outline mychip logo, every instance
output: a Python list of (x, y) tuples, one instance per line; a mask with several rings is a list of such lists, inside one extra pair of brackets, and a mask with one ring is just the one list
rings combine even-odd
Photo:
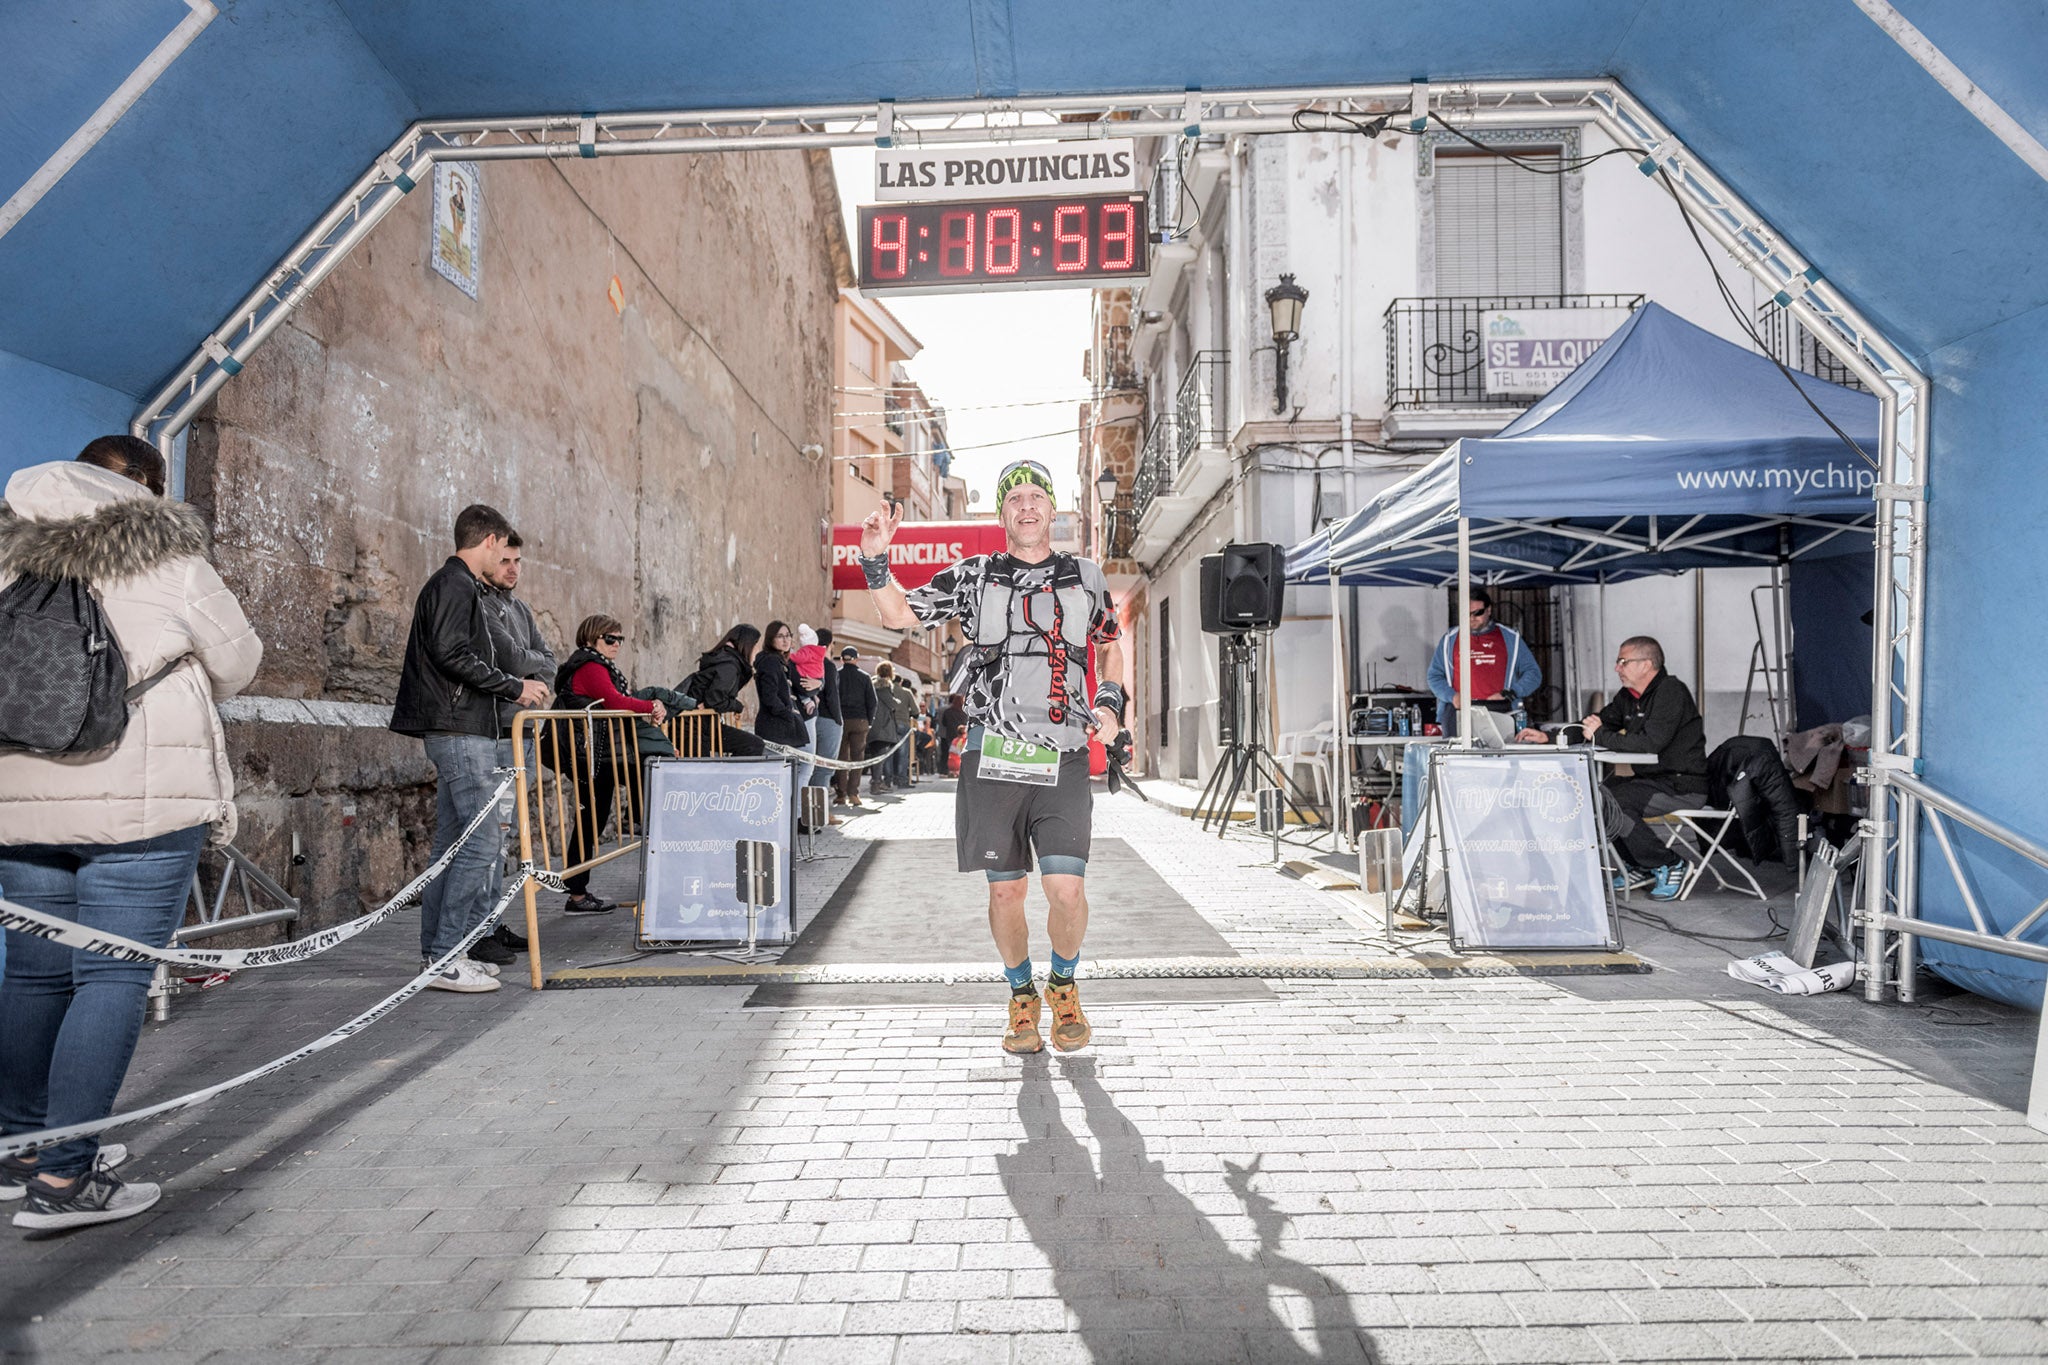
[(1466, 813), (1484, 816), (1502, 810), (1523, 810), (1549, 823), (1566, 824), (1576, 819), (1583, 809), (1583, 799), (1578, 788), (1560, 773), (1545, 773), (1530, 779), (1492, 787), (1460, 788), (1455, 799), (1460, 809)]
[(737, 815), (743, 823), (758, 827), (770, 827), (783, 817), (785, 802), (779, 784), (768, 777), (759, 777), (700, 791), (672, 791), (664, 794), (662, 809), (691, 817), (712, 813)]

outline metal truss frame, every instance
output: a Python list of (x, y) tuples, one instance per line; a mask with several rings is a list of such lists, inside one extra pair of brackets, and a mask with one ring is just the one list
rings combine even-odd
[[(853, 104), (423, 121), (412, 125), (364, 172), (136, 414), (131, 430), (169, 450), (194, 417), (346, 256), (442, 160), (584, 159), (744, 150), (925, 146), (1155, 136), (1189, 138), (1299, 131), (1298, 114), (1392, 117), (1394, 130), (1420, 134), (1431, 111), (1470, 129), (1578, 122), (1598, 125), (1621, 146), (1645, 150), (1638, 169), (1663, 179), (1682, 207), (1877, 395), (1883, 405), (1879, 460), (1871, 808), (1862, 836), (1884, 874), (1870, 878), (1863, 913), (1869, 998), (1883, 997), (1887, 928), (1901, 931), (1894, 975), (1902, 1000), (1912, 998), (1918, 802), (1915, 789), (1889, 779), (1919, 773), (1925, 597), (1928, 380), (1831, 283), (1618, 82), (1592, 79), (1392, 84), (1226, 91), (1149, 92), (1012, 99)], [(2004, 940), (1989, 934), (1975, 945), (1999, 952)]]

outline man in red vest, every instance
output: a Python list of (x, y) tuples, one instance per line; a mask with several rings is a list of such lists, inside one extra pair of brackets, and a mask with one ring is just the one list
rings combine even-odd
[[(1472, 645), (1471, 681), (1475, 705), (1502, 712), (1512, 712), (1542, 685), (1542, 670), (1516, 631), (1494, 621), (1494, 601), (1485, 587), (1473, 586), (1468, 604)], [(1457, 689), (1460, 672), (1458, 653), (1459, 631), (1455, 626), (1443, 636), (1432, 657), (1427, 680), (1438, 701), (1438, 719), (1445, 735), (1455, 735), (1460, 698)]]

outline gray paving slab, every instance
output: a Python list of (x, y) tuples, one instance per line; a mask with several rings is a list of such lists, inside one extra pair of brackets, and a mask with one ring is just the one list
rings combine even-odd
[[(1084, 1055), (1009, 1059), (994, 1048), (1000, 1002), (816, 1003), (749, 1009), (744, 989), (425, 995), (347, 1045), (203, 1108), (135, 1129), (132, 1174), (166, 1184), (165, 1202), (143, 1219), (52, 1240), (0, 1242), (0, 1355), (19, 1360), (572, 1362), (1030, 1360), (2038, 1360), (2048, 1353), (2045, 1138), (2019, 1116), (2034, 1019), (1960, 996), (1905, 1010), (1842, 996), (1783, 1001), (1729, 981), (1720, 966), (1770, 925), (1755, 905), (1710, 900), (1631, 925), (1631, 942), (1659, 965), (1649, 977), (1274, 983), (1267, 999), (1111, 1003), (1088, 990), (1098, 1040)], [(413, 926), (396, 922), (303, 968), (180, 999), (170, 1024), (148, 1029), (123, 1104), (180, 1094), (314, 1036), (403, 981), (417, 957)], [(1100, 803), (1101, 826), (1235, 953), (1365, 944), (1332, 899), (1261, 867), (1264, 845), (1200, 837), (1191, 825), (1128, 803)], [(855, 819), (799, 871), (800, 924), (812, 923), (853, 864), (854, 846), (943, 839), (951, 822), (942, 787)], [(559, 924), (562, 957), (619, 955), (628, 931), (618, 916)]]

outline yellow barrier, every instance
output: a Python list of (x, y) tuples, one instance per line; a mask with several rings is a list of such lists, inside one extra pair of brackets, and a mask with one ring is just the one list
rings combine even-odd
[[(512, 728), (513, 765), (517, 776), (517, 820), (521, 863), (565, 878), (585, 872), (640, 849), (645, 801), (643, 768), (638, 750), (640, 716), (632, 712), (597, 710), (521, 711)], [(722, 756), (724, 747), (719, 714), (701, 709), (670, 716), (661, 728), (680, 757)], [(524, 895), (531, 986), (537, 990), (544, 985), (535, 880), (527, 880)], [(607, 807), (617, 815), (612, 839), (605, 840)]]

